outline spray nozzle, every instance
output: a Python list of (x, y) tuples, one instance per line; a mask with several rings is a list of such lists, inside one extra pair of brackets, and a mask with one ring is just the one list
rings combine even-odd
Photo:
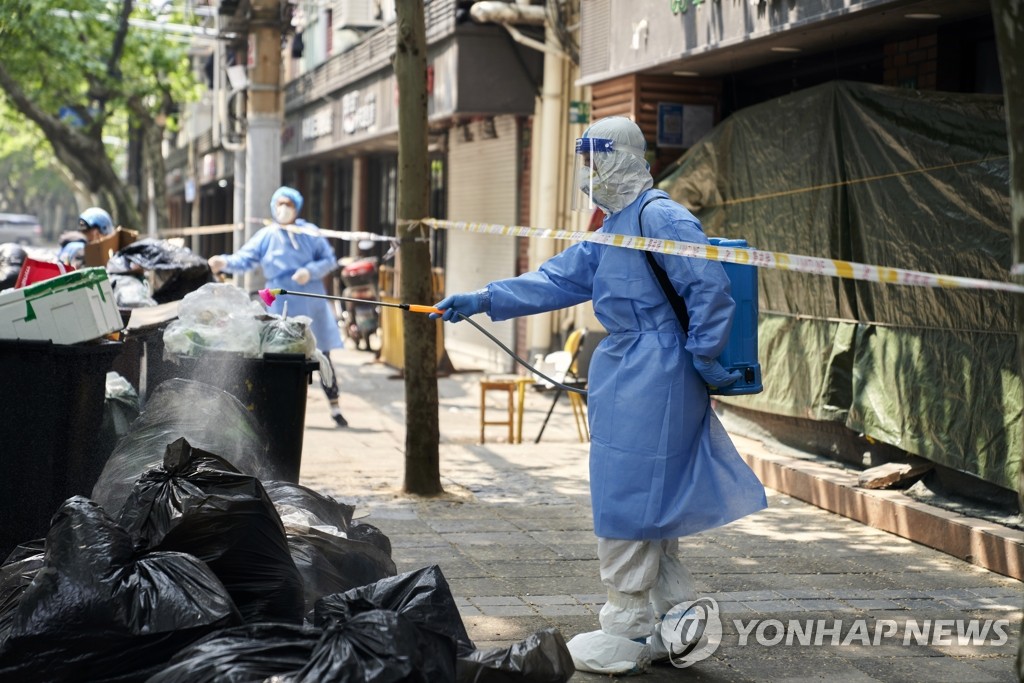
[(272, 305), (278, 296), (283, 291), (280, 289), (271, 289), (266, 289), (258, 290), (258, 294), (262, 301), (268, 306)]

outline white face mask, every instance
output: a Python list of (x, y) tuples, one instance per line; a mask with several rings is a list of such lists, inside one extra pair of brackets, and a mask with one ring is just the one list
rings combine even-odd
[(284, 225), (289, 225), (293, 223), (296, 217), (297, 213), (294, 207), (284, 204), (278, 204), (275, 209), (275, 217), (279, 224)]

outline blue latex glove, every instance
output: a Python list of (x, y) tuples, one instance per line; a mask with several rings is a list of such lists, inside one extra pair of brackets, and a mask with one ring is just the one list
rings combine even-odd
[(708, 386), (712, 388), (720, 388), (728, 386), (734, 383), (740, 379), (743, 374), (738, 370), (728, 371), (715, 359), (703, 356), (693, 355), (693, 363), (695, 368), (705, 381)]
[(450, 295), (436, 304), (435, 307), (444, 311), (443, 315), (432, 313), (428, 317), (435, 319), (441, 316), (445, 321), (458, 322), (463, 318), (458, 313), (468, 317), (475, 314), (489, 311), (490, 305), (490, 295), (488, 290), (484, 288), (476, 291)]

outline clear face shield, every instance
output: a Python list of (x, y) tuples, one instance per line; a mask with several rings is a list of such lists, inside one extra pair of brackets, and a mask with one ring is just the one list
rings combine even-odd
[(603, 138), (586, 137), (576, 139), (574, 171), (575, 190), (573, 194), (572, 210), (590, 213), (600, 205), (594, 201), (595, 187), (599, 198), (603, 187), (611, 170), (615, 141)]

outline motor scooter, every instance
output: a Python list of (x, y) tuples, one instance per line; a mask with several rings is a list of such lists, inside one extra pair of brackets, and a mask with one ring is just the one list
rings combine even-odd
[(367, 303), (345, 301), (340, 316), (344, 333), (355, 342), (357, 350), (372, 350), (370, 338), (378, 333), (380, 320), (378, 307), (375, 302), (379, 299), (377, 283), (378, 277), (377, 257), (368, 256), (352, 261), (345, 259), (338, 260), (341, 267), (341, 278), (344, 285), (342, 296), (349, 298), (363, 300)]

